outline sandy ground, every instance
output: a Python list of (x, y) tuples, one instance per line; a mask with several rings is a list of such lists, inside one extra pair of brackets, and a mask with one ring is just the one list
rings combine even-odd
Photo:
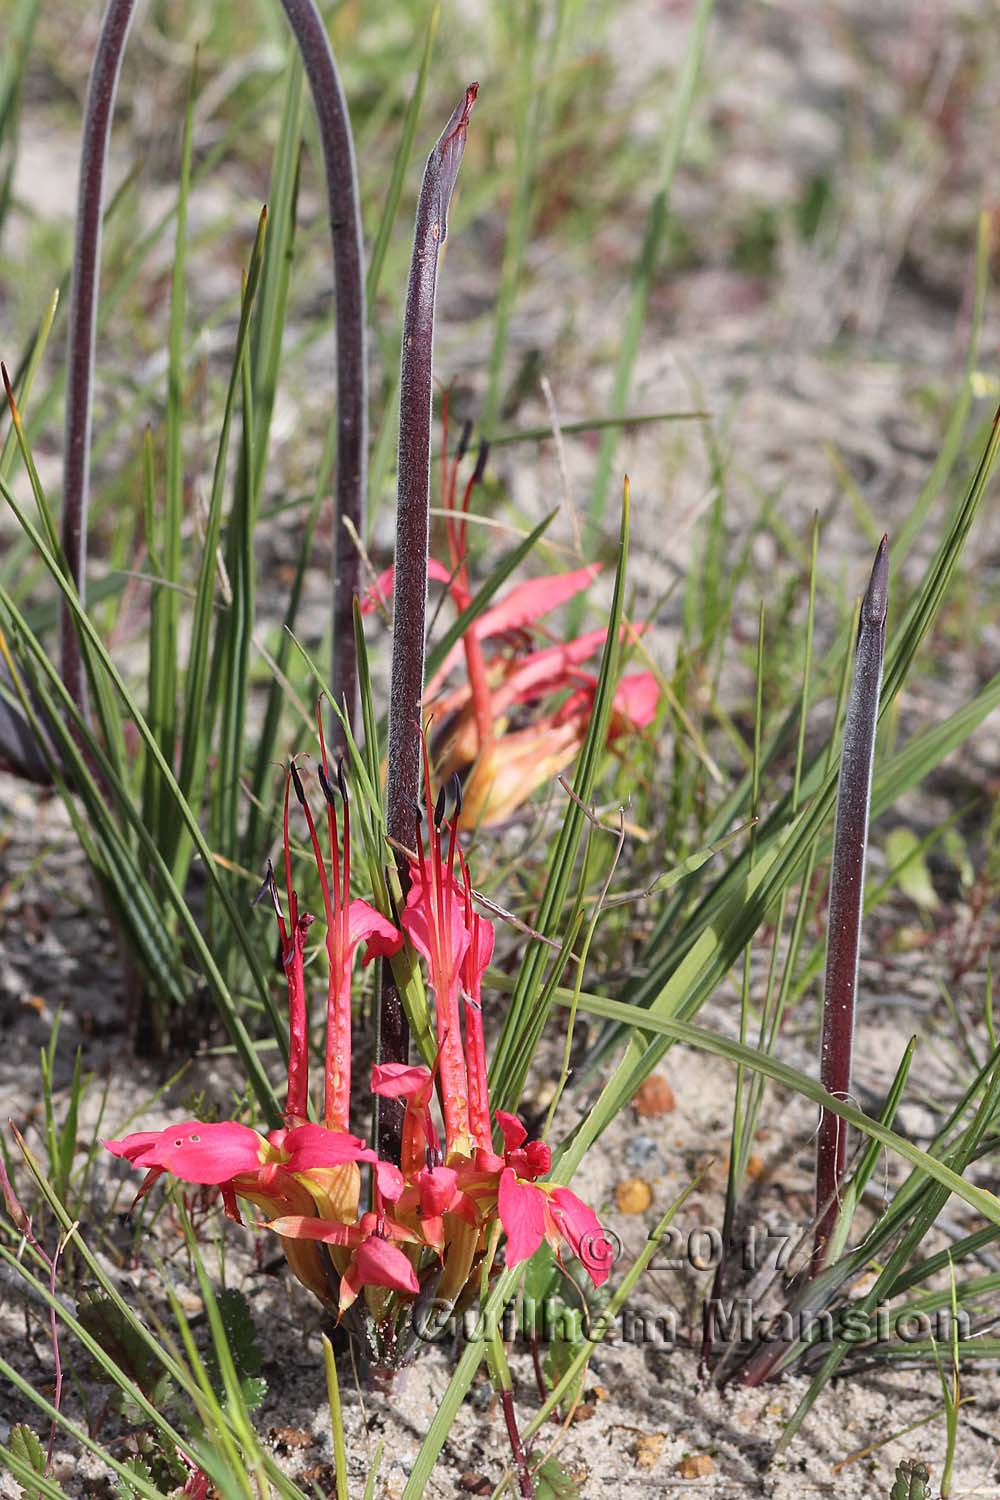
[[(691, 266), (655, 283), (635, 385), (635, 408), (661, 411), (704, 402), (726, 435), (729, 535), (759, 513), (761, 496), (779, 496), (779, 522), (801, 538), (819, 508), (832, 580), (849, 598), (864, 579), (871, 546), (845, 498), (836, 462), (854, 478), (879, 529), (898, 529), (934, 458), (941, 409), (965, 356), (975, 215), (995, 190), (995, 8), (969, 4), (719, 7), (708, 60), (706, 96), (673, 197), (675, 215), (699, 250)], [(798, 1377), (761, 1391), (720, 1393), (699, 1377), (689, 1317), (710, 1276), (689, 1266), (650, 1273), (633, 1303), (637, 1313), (676, 1312), (678, 1339), (611, 1343), (594, 1354), (582, 1406), (564, 1435), (548, 1426), (535, 1443), (552, 1444), (584, 1496), (697, 1489), (711, 1495), (835, 1493), (850, 1500), (886, 1495), (899, 1459), (923, 1457), (938, 1479), (945, 1445), (940, 1388), (935, 1373), (891, 1366), (846, 1378), (827, 1391), (785, 1459), (769, 1464), (774, 1443), (806, 1384)], [(105, 1130), (111, 1134), (161, 1086), (163, 1074), (136, 1065), (124, 1046), (121, 968), (58, 804), (0, 776), (0, 1026), (0, 1114), (38, 1128), (37, 1055), (59, 1007), (65, 1007), (58, 1080), (63, 1089), (78, 1041), (87, 1067), (112, 1080)], [(993, 927), (955, 892), (932, 920), (900, 902), (881, 914), (866, 935), (857, 1089), (866, 1105), (880, 1099), (907, 1037), (920, 1035), (918, 1098), (939, 1104), (953, 1097), (961, 1029), (982, 1053), (981, 993)], [(679, 1224), (684, 1236), (720, 1224), (726, 1168), (713, 1152), (727, 1137), (734, 1079), (726, 1066), (676, 1048), (663, 1063), (677, 1108), (652, 1120), (626, 1110), (574, 1184), (621, 1239), (623, 1265), (697, 1168), (707, 1174)], [(628, 293), (621, 273), (607, 296), (596, 267), (627, 267), (640, 241), (640, 213), (610, 221), (595, 241), (569, 251), (540, 233), (512, 332), (517, 356), (539, 351), (565, 421), (602, 408)], [(298, 1286), (259, 1271), (247, 1235), (231, 1231), (226, 1276), (246, 1291), (267, 1338), (263, 1422), (293, 1469), (329, 1490), (331, 1451), (321, 1375), (318, 1313)], [(696, 522), (711, 498), (711, 478), (700, 434), (679, 425), (625, 436), (618, 457), (632, 477), (636, 514), (633, 580), (647, 605), (692, 561)], [(353, 1490), (358, 1493), (379, 1437), (386, 1440), (377, 1494), (398, 1495), (450, 1374), (454, 1350), (432, 1348), (387, 1397), (343, 1386)], [(744, 1234), (762, 1226), (778, 1235), (808, 1222), (813, 1115), (800, 1103), (777, 1098), (769, 1112)], [(438, 369), (459, 380), (459, 400), (474, 405), (487, 349), (463, 316), (483, 300), (484, 267), (499, 254), (499, 222), (449, 245)], [(461, 1410), (428, 1494), (489, 1493), (509, 1455), (502, 1418), (484, 1378)], [(690, 15), (686, 4), (621, 4), (609, 47), (621, 95), (679, 57)], [(952, 1494), (989, 1496), (1000, 1489), (996, 1371), (984, 1366), (962, 1374), (963, 1411)], [(900, 706), (904, 728), (950, 712), (996, 668), (997, 629), (988, 624)], [(907, 800), (905, 816), (920, 832), (951, 813), (966, 789), (997, 783), (996, 723), (986, 723), (933, 785)], [(275, 469), (296, 468), (297, 433), (319, 420), (331, 356), (327, 340), (309, 350), (301, 389), (282, 394), (276, 415)], [(531, 465), (509, 454), (496, 459), (523, 513), (536, 514), (562, 486), (550, 444)], [(23, 1314), (3, 1280), (3, 1343), (42, 1386), (51, 1379), (51, 1358), (37, 1314), (27, 1341)], [(788, 232), (786, 216), (812, 179), (834, 182), (834, 221), (808, 243)], [(772, 269), (746, 268), (732, 252), (743, 222), (754, 214), (777, 225)], [(984, 583), (995, 576), (999, 539), (996, 506), (984, 514), (970, 548)], [(791, 1024), (781, 1055), (797, 1066), (813, 1067), (815, 1011)], [(595, 453), (592, 442), (567, 442), (571, 494), (582, 504)], [(677, 641), (679, 603), (657, 617), (650, 647), (669, 671)], [(225, 1066), (205, 1058), (184, 1082), (228, 1106)], [(305, 634), (319, 636), (325, 617), (325, 558), (309, 576)], [(515, 1345), (512, 1360), (522, 1421), (537, 1405), (530, 1354)], [(615, 1189), (635, 1176), (649, 1183), (652, 1203), (643, 1214), (621, 1213)], [(754, 544), (754, 589), (764, 588), (781, 549), (766, 530)], [(98, 1168), (89, 1213), (101, 1215), (122, 1172), (108, 1160)], [(995, 385), (997, 323), (991, 311), (983, 333), (983, 392)], [(67, 146), (59, 137), (32, 148), (21, 189), (46, 180), (36, 166)], [(85, 1494), (86, 1469), (57, 1448), (57, 1471), (70, 1493)], [(919, 1143), (929, 1138), (936, 1113), (915, 1103), (901, 1121)], [(735, 997), (724, 991), (700, 1019), (732, 1033)], [(119, 1274), (136, 1295), (157, 1296), (153, 1274), (143, 1265)], [(953, 1203), (933, 1249), (969, 1228), (965, 1210)], [(660, 119), (647, 92), (631, 128), (653, 135)], [(0, 1391), (0, 1439), (24, 1409)], [(266, 546), (277, 571), (293, 549), (280, 529)], [(544, 419), (544, 405), (529, 395), (516, 415), (526, 427)], [(912, 574), (933, 545), (933, 527), (906, 564)], [(80, 1138), (93, 1128), (98, 1088), (90, 1090)], [(941, 983), (954, 995), (958, 1024), (942, 1006)], [(885, 869), (876, 828), (873, 867)], [(975, 958), (958, 972), (963, 943)], [(548, 1053), (533, 1086), (544, 1089)], [(160, 1103), (148, 1123), (170, 1117)]]

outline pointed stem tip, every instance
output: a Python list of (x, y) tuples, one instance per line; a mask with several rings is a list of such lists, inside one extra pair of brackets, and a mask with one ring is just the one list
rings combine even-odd
[(887, 615), (889, 566), (888, 555), (888, 535), (884, 533), (876, 553), (868, 586), (862, 606), (865, 623), (877, 626), (883, 625)]
[(447, 215), (465, 148), (469, 121), (478, 92), (478, 82), (467, 86), (463, 99), (452, 114), (428, 159), (428, 173), (432, 176), (436, 200), (434, 211), (436, 222), (436, 238), (439, 246), (447, 236)]

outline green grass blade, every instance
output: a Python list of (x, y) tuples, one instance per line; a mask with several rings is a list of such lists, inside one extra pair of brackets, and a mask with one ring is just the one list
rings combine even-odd
[[(0, 365), (6, 390), (18, 447), (30, 484), (48, 547), (64, 575), (68, 576), (68, 569), (55, 518), (34, 461), (21, 416), (16, 404), (5, 367)], [(95, 668), (92, 655), (81, 645), (82, 656), (97, 706), (98, 718), (108, 752), (117, 774), (122, 775), (127, 762), (121, 723), (108, 698), (101, 674)], [(0, 478), (0, 491), (9, 499), (10, 493), (4, 481)]]
[(321, 1335), (331, 1426), (331, 1431), (336, 1481), (336, 1500), (349, 1500), (347, 1458), (343, 1422), (343, 1416), (337, 1368), (332, 1344), (326, 1334)]
[(440, 669), (449, 652), (482, 613), (506, 581), (531, 553), (559, 512), (552, 511), (520, 542), (501, 559), (478, 590), (468, 606), (457, 617), (434, 646), (428, 650), (426, 675), (429, 679)]
[[(463, 1349), (452, 1377), (440, 1401), (403, 1490), (401, 1500), (423, 1500), (437, 1459), (452, 1430), (458, 1412), (485, 1354), (485, 1342), (480, 1333), (468, 1342)], [(524, 1265), (502, 1272), (481, 1312), (482, 1323), (487, 1327), (496, 1323), (503, 1309), (515, 1293), (525, 1270)]]
[[(535, 75), (542, 9), (539, 0), (519, 0), (518, 4), (510, 7), (506, 17), (510, 42), (519, 49), (516, 90), (518, 116), (515, 137), (515, 172), (494, 317), (494, 330), (488, 368), (487, 389), (483, 404), (482, 427), (488, 437), (496, 424), (501, 405), (503, 376), (509, 329), (531, 226), (542, 125), (543, 86)], [(558, 7), (550, 48), (549, 63), (553, 61), (559, 38), (562, 7)]]
[[(20, 411), (26, 411), (34, 383), (51, 333), (59, 301), (58, 288), (52, 295), (33, 337), (23, 372), (14, 381), (16, 402)], [(0, 451), (0, 480), (9, 481), (17, 444), (17, 429), (13, 424)]]
[[(181, 761), (177, 781), (186, 799), (195, 807), (199, 803), (214, 721), (214, 706), (207, 702), (210, 642), (218, 566), (218, 549), (230, 431), (248, 338), (251, 314), (260, 278), (267, 221), (266, 207), (261, 214), (248, 268), (235, 347), (217, 450), (197, 586), (185, 683)], [(171, 850), (175, 876), (181, 884), (191, 853), (190, 840), (176, 837), (164, 846)]]
[(977, 366), (981, 332), (989, 279), (990, 250), (992, 231), (989, 213), (984, 212), (980, 215), (975, 258), (973, 303), (970, 320), (969, 344), (960, 392), (947, 426), (940, 451), (929, 475), (903, 525), (893, 541), (893, 554), (898, 563), (904, 558), (924, 526), (930, 508), (941, 493), (958, 455), (973, 396), (973, 379)]
[(295, 575), (290, 592), (275, 657), (275, 669), (269, 689), (263, 724), (257, 743), (251, 786), (251, 806), (242, 862), (255, 869), (262, 865), (271, 836), (264, 808), (265, 793), (274, 773), (274, 761), (279, 758), (278, 739), (295, 630), (307, 567), (311, 558), (314, 535), (325, 498), (335, 450), (336, 420), (331, 419), (323, 454), (317, 473), (316, 488), (307, 513)]
[[(698, 0), (684, 62), (676, 93), (670, 95), (671, 119), (666, 132), (656, 187), (647, 217), (640, 254), (631, 278), (632, 291), (619, 346), (619, 352), (610, 399), (611, 415), (620, 417), (626, 409), (652, 282), (667, 222), (671, 188), (687, 130), (699, 78), (709, 22), (713, 9), (713, 0)], [(602, 523), (620, 427), (612, 427), (605, 430), (598, 455), (588, 514), (595, 523)]]
[[(651, 413), (622, 414), (614, 417), (593, 416), (567, 421), (560, 420), (559, 431), (564, 436), (602, 432), (610, 428), (623, 429), (639, 428), (654, 424), (693, 420), (700, 421), (705, 419), (711, 414), (703, 410), (682, 410)], [(552, 426), (548, 425), (500, 432), (489, 438), (491, 450), (527, 442), (534, 443), (552, 438)]]
[(404, 118), (402, 132), (393, 163), (385, 198), (385, 205), (374, 237), (370, 254), (366, 285), (366, 302), (370, 319), (373, 318), (376, 299), (388, 248), (410, 159), (440, 16), (440, 3), (434, 3), (427, 24), (422, 55), (416, 82)]
[(253, 414), (257, 445), (254, 468), (250, 471), (254, 495), (261, 494), (267, 462), (270, 430), (281, 360), (291, 268), (294, 254), (300, 174), (304, 76), (297, 54), (290, 60), (277, 142), (267, 198), (268, 226), (260, 288), (255, 308), (251, 345), (251, 368), (255, 402)]
[[(242, 371), (242, 447), (240, 473), (228, 526), (227, 569), (230, 595), (218, 623), (209, 689), (209, 700), (221, 704), (219, 734), (217, 738), (210, 830), (215, 850), (232, 861), (238, 854), (238, 832), (243, 803), (242, 776), (253, 624), (255, 612), (255, 565), (254, 546), (257, 506), (255, 482), (255, 419), (249, 353), (245, 350)], [(228, 933), (213, 902), (209, 910), (209, 927), (221, 957)], [(227, 871), (220, 878), (231, 879)]]
[[(923, 1190), (911, 1222), (872, 1286), (858, 1302), (859, 1311), (870, 1313), (878, 1306), (917, 1246), (921, 1244), (947, 1201), (949, 1185), (944, 1174), (956, 1177), (952, 1169), (928, 1156), (922, 1163), (911, 1156), (911, 1160), (936, 1181)], [(842, 1339), (834, 1342), (820, 1369), (789, 1420), (775, 1449), (776, 1454), (785, 1451), (821, 1392), (852, 1347), (848, 1341)], [(995, 1113), (1000, 1097), (1000, 1066), (997, 1066), (980, 1102), (975, 1118), (952, 1157), (959, 1171), (963, 1170), (975, 1146)], [(994, 1223), (1000, 1222), (995, 1212), (987, 1212), (982, 1215)], [(1000, 1209), (1000, 1202), (990, 1194), (994, 1204)]]
[[(179, 963), (175, 940), (165, 924), (157, 900), (149, 889), (130, 842), (122, 835), (106, 794), (107, 787), (98, 786), (91, 769), (102, 755), (88, 727), (71, 712), (68, 719), (77, 733), (71, 733), (64, 721), (64, 703), (56, 701), (42, 672), (34, 672), (29, 696), (1, 629), (0, 650), (16, 687), (23, 714), (38, 743), (45, 751), (53, 786), (61, 795), (82, 852), (103, 886), (122, 931), (129, 932), (154, 986), (179, 1010), (187, 1000), (187, 986)], [(55, 738), (57, 746), (50, 754), (47, 735), (36, 709), (36, 702)], [(35, 659), (48, 660), (35, 638), (30, 650)], [(63, 763), (71, 776), (72, 793), (63, 776)], [(6, 604), (0, 590), (0, 611)], [(81, 748), (91, 756), (89, 764)]]
[[(907, 673), (920, 640), (927, 634), (941, 605), (945, 589), (984, 495), (1000, 442), (1000, 427), (995, 423), (967, 493), (952, 518), (920, 588), (893, 634), (887, 652), (880, 706), (880, 722), (887, 713)], [(636, 1004), (652, 1004), (679, 971), (694, 947), (712, 928), (747, 876), (749, 854), (737, 857), (681, 924), (677, 918), (690, 894), (684, 887), (659, 915), (641, 963), (648, 970), (627, 996)], [(964, 710), (921, 738), (910, 756), (904, 751), (887, 779), (885, 767), (875, 773), (872, 810), (873, 819), (901, 793), (907, 776), (915, 775), (920, 764), (926, 768), (942, 745), (970, 728), (996, 688), (992, 683)], [(826, 751), (819, 751), (802, 774), (800, 796), (813, 801), (786, 851), (784, 877), (789, 879), (833, 809), (836, 771), (825, 767)], [(790, 792), (780, 799), (756, 831), (757, 847), (760, 852), (789, 837)], [(747, 816), (749, 783), (748, 779), (720, 808), (706, 835), (711, 838), (727, 830), (735, 819)], [(763, 764), (767, 767), (785, 733), (794, 725), (794, 713), (763, 750)]]
[[(865, 1114), (855, 1106), (826, 1093), (822, 1086), (808, 1075), (755, 1048), (695, 1025), (651, 1014), (626, 1004), (583, 992), (576, 995), (579, 1008), (599, 1016), (616, 1018), (640, 1032), (651, 1032), (720, 1057), (736, 1065), (767, 1075), (771, 1080), (834, 1113), (882, 1147), (887, 1148), (920, 1169), (943, 1188), (961, 1199), (992, 1223), (1000, 1226), (1000, 1197), (964, 1180), (957, 1171)], [(604, 1095), (558, 1155), (553, 1181), (566, 1182), (623, 1101), (608, 1101)], [(571, 1005), (574, 992), (558, 989), (553, 996), (557, 1004)]]
[(378, 723), (375, 711), (370, 668), (362, 614), (356, 598), (354, 613), (359, 695), (364, 737), (364, 760), (371, 789), (379, 788), (381, 781), (381, 759)]
[(4, 49), (0, 56), (0, 151), (7, 156), (0, 169), (0, 232), (3, 227), (10, 206), (17, 158), (22, 93), (27, 61), (42, 0), (18, 0), (7, 24)]
[[(872, 1140), (865, 1149), (843, 1190), (841, 1207), (834, 1230), (830, 1237), (827, 1258), (831, 1262), (835, 1261), (845, 1248), (855, 1215), (865, 1190), (880, 1160), (881, 1146)], [(916, 1038), (910, 1038), (895, 1074), (880, 1116), (881, 1123), (891, 1128), (904, 1090), (916, 1049)]]
[[(210, 850), (192, 810), (153, 735), (72, 587), (31, 522), (7, 491), (8, 501), (20, 525), (31, 535), (35, 548), (62, 592), (97, 663), (133, 721), (148, 754), (154, 756), (180, 822), (202, 860), (207, 879), (216, 888), (250, 968), (253, 980), (283, 1050), (287, 1041), (257, 955), (238, 910), (220, 877)], [(267, 1117), (277, 1123), (281, 1117), (275, 1097), (241, 1021), (235, 1003), (175, 881), (171, 877), (160, 849), (142, 822), (119, 778), (122, 810), (134, 821), (135, 831), (154, 864), (158, 874), (201, 959), (224, 1021), (243, 1059), (255, 1091)], [(26, 628), (10, 600), (3, 601), (20, 634), (35, 653), (36, 665), (49, 676), (50, 687), (61, 696), (64, 711), (68, 711), (68, 696), (57, 673)]]
[[(552, 853), (550, 870), (534, 926), (545, 937), (557, 937), (586, 819), (586, 812), (606, 748), (607, 731), (621, 660), (621, 626), (629, 542), (630, 499), (627, 479), (624, 487), (618, 559), (607, 632), (588, 730), (579, 754), (573, 786), (574, 798), (569, 801)], [(490, 1096), (495, 1108), (512, 1109), (517, 1106), (534, 1049), (548, 1013), (548, 1006), (540, 1003), (549, 950), (545, 944), (535, 943), (528, 953), (517, 982), (492, 1061)]]
[[(174, 764), (177, 729), (177, 701), (179, 670), (178, 643), (180, 596), (176, 587), (181, 581), (184, 471), (182, 443), (184, 408), (184, 338), (186, 307), (186, 263), (188, 210), (192, 165), (192, 121), (197, 82), (197, 59), (192, 66), (185, 109), (176, 217), (167, 346), (167, 372), (165, 486), (162, 528), (146, 534), (149, 550), (158, 556), (165, 587), (152, 587), (150, 602), (150, 635), (148, 663), (148, 717), (165, 759)], [(171, 816), (158, 779), (147, 763), (145, 783), (145, 815), (166, 849), (171, 847)]]

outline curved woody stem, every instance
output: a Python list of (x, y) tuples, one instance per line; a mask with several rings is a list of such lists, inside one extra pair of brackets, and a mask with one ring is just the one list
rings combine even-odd
[[(135, 0), (109, 0), (90, 74), (85, 107), (68, 321), (62, 532), (62, 542), (70, 575), (83, 602), (84, 598), (92, 405), (92, 388), (103, 206), (103, 187), (111, 122), (123, 54), (133, 15)], [(79, 636), (68, 604), (60, 602), (61, 663), (64, 683), (79, 708), (86, 707)]]
[[(404, 319), (401, 364), (394, 606), (386, 799), (388, 836), (399, 844), (408, 845), (420, 789), (421, 715), (424, 680), (429, 519), (433, 335), (439, 253), (447, 234), (447, 215), (465, 147), (468, 123), (479, 87), (471, 84), (428, 157), (418, 202)], [(376, 1057), (382, 1062), (407, 1061), (409, 1032), (401, 1000), (388, 966), (383, 964)], [(401, 1143), (403, 1110), (398, 1100), (376, 1099), (376, 1143), (381, 1159), (398, 1162)], [(401, 878), (406, 879), (405, 859), (399, 858)]]
[[(334, 264), (337, 355), (338, 440), (334, 538), (334, 644), (331, 677), (335, 699), (354, 717), (357, 700), (357, 678), (352, 601), (360, 582), (360, 560), (345, 521), (362, 534), (367, 456), (367, 374), (363, 248), (356, 165), (348, 111), (333, 53), (315, 0), (281, 0), (299, 49), (317, 113), (324, 160)], [(82, 599), (85, 580), (93, 372), (105, 165), (120, 68), (136, 0), (109, 0), (92, 66), (85, 109), (69, 313), (62, 538), (70, 573)], [(67, 687), (81, 708), (85, 697), (79, 642), (72, 616), (64, 602), (61, 608), (62, 671)]]
[[(332, 660), (330, 678), (334, 703), (345, 707), (350, 721), (357, 725), (358, 685), (352, 599), (360, 591), (361, 559), (352, 537), (364, 535), (364, 507), (367, 479), (367, 366), (364, 255), (357, 169), (348, 108), (326, 28), (314, 0), (280, 0), (297, 41), (316, 110), (323, 153), (334, 264), (337, 364), (337, 465), (334, 536)], [(344, 748), (339, 720), (332, 715), (335, 745)]]

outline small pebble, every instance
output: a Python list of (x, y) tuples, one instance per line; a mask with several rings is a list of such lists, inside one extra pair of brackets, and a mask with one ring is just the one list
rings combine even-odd
[(652, 1204), (653, 1194), (650, 1185), (640, 1178), (630, 1178), (618, 1184), (615, 1189), (615, 1199), (619, 1211), (625, 1214), (637, 1214), (645, 1212)]
[(711, 1457), (705, 1453), (686, 1455), (676, 1466), (676, 1473), (685, 1479), (695, 1479), (709, 1476), (715, 1472), (715, 1464)]
[(623, 1154), (626, 1165), (634, 1172), (645, 1171), (651, 1175), (659, 1175), (664, 1169), (664, 1163), (657, 1144), (649, 1135), (637, 1134), (629, 1139), (624, 1148)]
[(672, 1112), (675, 1107), (675, 1100), (672, 1088), (666, 1078), (659, 1074), (651, 1074), (641, 1085), (634, 1096), (632, 1102), (638, 1115), (642, 1117), (656, 1117)]
[(653, 1469), (661, 1453), (666, 1441), (666, 1434), (658, 1432), (639, 1434), (633, 1446), (633, 1455), (636, 1466), (645, 1469)]

